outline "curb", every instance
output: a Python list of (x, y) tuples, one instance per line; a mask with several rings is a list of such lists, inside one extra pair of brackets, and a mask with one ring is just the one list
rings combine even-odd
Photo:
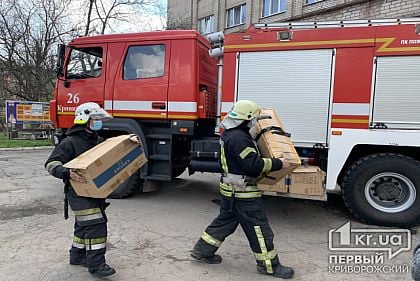
[(6, 148), (0, 148), (0, 151), (17, 151), (32, 150), (36, 150), (51, 149), (55, 147), (53, 146), (40, 146), (38, 147), (22, 147)]

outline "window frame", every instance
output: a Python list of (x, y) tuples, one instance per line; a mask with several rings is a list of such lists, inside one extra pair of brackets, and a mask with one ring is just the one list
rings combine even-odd
[[(304, 5), (310, 5), (320, 2), (325, 1), (323, 0), (305, 0), (304, 3)], [(310, 1), (312, 2), (309, 2)]]
[[(199, 18), (198, 21), (198, 30), (200, 34), (205, 35), (210, 34), (214, 32), (215, 24), (215, 19), (214, 14)], [(207, 31), (207, 24), (210, 23), (210, 31), (208, 32), (203, 31), (202, 28), (202, 22), (203, 20), (206, 24), (205, 23), (205, 28)]]
[[(276, 0), (262, 0), (262, 9), (261, 14), (263, 19), (264, 18), (269, 17), (274, 15), (279, 14), (286, 12), (287, 0), (278, 0), (278, 8), (276, 12), (273, 12), (272, 9), (272, 2)], [(268, 4), (268, 14), (264, 15), (266, 4)], [(281, 10), (282, 4), (283, 2), (284, 4), (284, 10)]]
[[(73, 80), (87, 79), (98, 78), (102, 76), (104, 51), (102, 47), (99, 46), (96, 47), (72, 48), (68, 57), (65, 67), (66, 79)], [(83, 55), (84, 57), (78, 59), (75, 57), (79, 55)], [(82, 66), (82, 71), (78, 71), (76, 70)], [(89, 69), (83, 69), (83, 68), (83, 67), (89, 66)], [(93, 62), (89, 61), (93, 58)], [(72, 65), (73, 61), (76, 64)], [(89, 50), (93, 50), (90, 53)], [(95, 52), (99, 50), (101, 52)], [(74, 72), (72, 70), (76, 69)], [(97, 66), (97, 68), (94, 67)]]
[[(151, 44), (141, 45), (143, 44), (136, 45), (136, 44), (128, 46), (123, 62), (122, 67), (122, 80), (127, 81), (143, 80), (148, 79), (153, 79), (160, 78), (165, 76), (165, 68), (166, 62), (167, 48), (166, 44), (162, 43), (157, 43), (159, 44)], [(157, 76), (143, 77), (137, 77), (139, 74), (137, 72), (140, 68), (136, 70), (136, 77), (132, 76), (128, 75), (126, 72), (126, 66), (130, 53), (130, 49), (134, 49), (140, 47), (150, 47), (153, 46), (163, 46), (163, 70), (162, 74)]]
[[(246, 18), (246, 3), (244, 3), (231, 8), (230, 8), (226, 10), (226, 23), (225, 27), (227, 28), (230, 28), (244, 24), (245, 24)], [(239, 23), (235, 23), (235, 12), (237, 8), (240, 8), (239, 14), (240, 12), (239, 19)], [(233, 24), (231, 25), (229, 25), (229, 12), (232, 11)], [(245, 16), (243, 13), (245, 8)]]

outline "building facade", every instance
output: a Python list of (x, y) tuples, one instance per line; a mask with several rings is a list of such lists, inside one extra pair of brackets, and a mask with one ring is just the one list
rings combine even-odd
[(403, 18), (420, 16), (420, 0), (168, 0), (168, 25), (169, 29), (195, 29), (205, 34), (217, 31), (224, 31), (228, 33), (244, 31), (250, 24), (257, 23), (285, 22), (300, 21), (346, 20), (357, 19)]

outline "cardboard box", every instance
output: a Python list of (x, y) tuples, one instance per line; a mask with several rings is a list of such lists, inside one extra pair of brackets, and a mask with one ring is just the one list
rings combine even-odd
[[(273, 171), (261, 178), (258, 182), (260, 184), (267, 185), (271, 185), (275, 184), (292, 172), (295, 169), (301, 165), (301, 160), (289, 136), (282, 134), (285, 130), (280, 120), (273, 109), (262, 109), (260, 116), (265, 116), (269, 117), (259, 120), (250, 133), (257, 142), (262, 157), (271, 158), (275, 158), (284, 157), (290, 164), (289, 168), (284, 168), (278, 171)], [(260, 134), (261, 130), (265, 133)]]
[(276, 192), (296, 194), (304, 195), (317, 196), (323, 196), (325, 192), (324, 184), (326, 173), (317, 166), (304, 165), (306, 166), (301, 166), (296, 169), (291, 173), (278, 182), (272, 185), (258, 184), (259, 189), (262, 191)]
[(288, 193), (289, 189), (289, 182), (290, 178), (287, 176), (285, 177), (276, 183), (272, 185), (262, 184), (258, 184), (258, 188), (262, 191), (279, 192), (284, 193)]
[(70, 161), (64, 165), (64, 167), (77, 170), (77, 173), (83, 176), (87, 182), (83, 183), (75, 182), (71, 180), (71, 184), (78, 195), (84, 197), (105, 198), (120, 186), (126, 180), (147, 162), (144, 152), (141, 145), (129, 140), (131, 135), (123, 135), (108, 139)]
[(323, 196), (325, 192), (324, 186), (324, 182), (326, 173), (316, 166), (306, 165), (308, 166), (302, 166), (293, 171), (290, 176), (290, 180), (289, 193), (297, 194), (310, 195)]

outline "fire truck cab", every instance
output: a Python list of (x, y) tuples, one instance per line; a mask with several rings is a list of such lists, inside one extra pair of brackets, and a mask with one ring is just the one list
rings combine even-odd
[[(219, 61), (208, 56), (209, 42), (195, 31), (172, 31), (96, 36), (75, 39), (61, 49), (58, 66), (58, 78), (51, 106), (51, 116), (60, 135), (71, 126), (75, 107), (83, 102), (92, 101), (99, 103), (115, 117), (105, 125), (102, 134), (106, 137), (127, 133), (137, 133), (142, 140), (149, 163), (118, 190), (114, 197), (123, 197), (140, 188), (149, 189), (158, 181), (169, 181), (180, 174), (188, 167), (191, 172), (220, 172), (218, 136), (215, 132), (220, 112), (222, 117), (238, 99), (250, 99), (265, 107), (274, 108), (283, 122), (302, 158), (326, 172), (325, 192), (342, 193), (346, 205), (356, 218), (367, 223), (386, 225), (408, 226), (420, 223), (420, 19), (401, 20), (349, 21), (317, 23), (256, 24), (243, 33), (225, 35), (222, 44), (218, 44)], [(312, 198), (303, 194), (295, 194), (299, 197)]]

